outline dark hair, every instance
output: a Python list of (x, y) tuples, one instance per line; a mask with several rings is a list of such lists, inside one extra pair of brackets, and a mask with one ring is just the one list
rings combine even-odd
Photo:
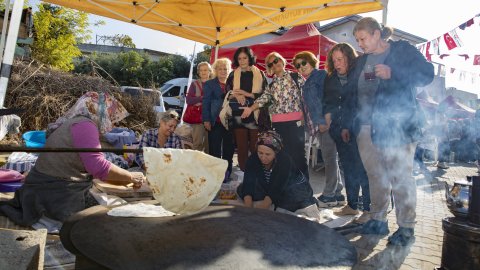
[(329, 75), (333, 74), (333, 73), (335, 69), (333, 61), (333, 53), (336, 51), (340, 51), (347, 59), (348, 64), (347, 71), (353, 66), (358, 55), (357, 54), (355, 50), (350, 44), (346, 43), (339, 43), (332, 47), (328, 53), (327, 58), (326, 66), (327, 72)]
[(307, 61), (313, 68), (318, 68), (319, 61), (315, 55), (312, 52), (308, 51), (303, 51), (296, 54), (295, 55), (293, 59), (293, 65), (295, 65), (295, 61), (299, 60), (297, 59), (302, 59)]
[(375, 30), (379, 30), (379, 31), (381, 35), (381, 39), (386, 40), (388, 40), (393, 33), (393, 28), (384, 26), (383, 27), (379, 24), (377, 20), (371, 17), (366, 17), (361, 19), (360, 19), (355, 26), (353, 30), (353, 32), (354, 36), (357, 31), (362, 30), (366, 31), (372, 35), (374, 34)]
[(251, 48), (247, 47), (239, 47), (236, 51), (233, 58), (233, 63), (234, 67), (239, 67), (238, 56), (241, 54), (239, 53), (244, 53), (247, 55), (249, 62), (249, 66), (251, 66), (255, 65), (256, 61), (256, 57), (255, 57)]

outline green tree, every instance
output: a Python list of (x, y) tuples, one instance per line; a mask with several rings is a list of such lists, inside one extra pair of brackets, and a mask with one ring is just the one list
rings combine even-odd
[(80, 12), (65, 8), (48, 4), (39, 4), (39, 10), (34, 14), (35, 30), (35, 40), (32, 46), (32, 57), (55, 68), (66, 71), (71, 71), (74, 67), (73, 62), (73, 58), (80, 56), (81, 52), (76, 46), (77, 43), (82, 43), (90, 38), (88, 27), (88, 15), (84, 12)]
[(136, 48), (136, 45), (133, 43), (133, 39), (128, 35), (120, 35), (118, 34), (111, 37), (111, 41), (112, 45), (117, 46), (131, 48)]

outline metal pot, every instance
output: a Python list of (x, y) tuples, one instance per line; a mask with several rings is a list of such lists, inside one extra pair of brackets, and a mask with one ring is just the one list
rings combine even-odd
[(446, 192), (445, 193), (447, 205), (449, 209), (456, 217), (467, 218), (468, 214), (469, 202), (469, 198), (470, 188), (472, 185), (472, 183), (466, 180), (459, 180), (455, 181), (453, 186), (450, 190), (449, 184), (445, 183)]

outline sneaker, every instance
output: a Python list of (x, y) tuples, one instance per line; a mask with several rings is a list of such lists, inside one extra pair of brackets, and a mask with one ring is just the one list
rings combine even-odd
[(443, 169), (447, 169), (450, 167), (445, 163), (447, 162), (438, 162), (437, 167)]
[(320, 195), (318, 198), (318, 206), (321, 208), (326, 208), (333, 207), (338, 205), (338, 203), (335, 197), (333, 195), (332, 197), (328, 196)]
[(371, 219), (370, 212), (368, 211), (363, 211), (362, 215), (354, 219), (353, 222), (359, 224), (364, 224), (370, 220)]
[(352, 215), (356, 215), (360, 213), (359, 210), (351, 208), (349, 205), (347, 205), (345, 206), (339, 210), (338, 211), (334, 211), (333, 213), (338, 216)]
[(389, 237), (388, 238), (388, 244), (393, 245), (401, 246), (405, 246), (414, 241), (415, 239), (414, 233), (414, 229), (412, 228), (399, 227), (399, 229)]
[(387, 221), (382, 221), (371, 219), (363, 225), (362, 229), (361, 234), (368, 234), (383, 235), (387, 235), (389, 234), (388, 223)]
[(347, 205), (347, 203), (344, 195), (340, 194), (339, 195), (335, 195), (335, 199), (337, 200), (337, 205), (342, 206)]

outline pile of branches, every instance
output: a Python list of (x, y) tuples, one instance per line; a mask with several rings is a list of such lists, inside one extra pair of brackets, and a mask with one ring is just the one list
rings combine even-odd
[(120, 92), (118, 87), (113, 86), (110, 82), (100, 77), (96, 77), (84, 75), (77, 75), (56, 70), (47, 67), (35, 61), (28, 62), (16, 60), (14, 64), (5, 99), (5, 107), (24, 109), (24, 112), (17, 114), (21, 117), (22, 125), (21, 129), (22, 133), (29, 130), (45, 130), (48, 124), (53, 122), (67, 111), (77, 100), (81, 96), (86, 92), (91, 91), (106, 91), (112, 93), (124, 106), (131, 115), (117, 125), (132, 129), (138, 133), (141, 133), (147, 129), (157, 126), (156, 116), (153, 107), (154, 101), (152, 97), (143, 95), (137, 96), (132, 96)]

